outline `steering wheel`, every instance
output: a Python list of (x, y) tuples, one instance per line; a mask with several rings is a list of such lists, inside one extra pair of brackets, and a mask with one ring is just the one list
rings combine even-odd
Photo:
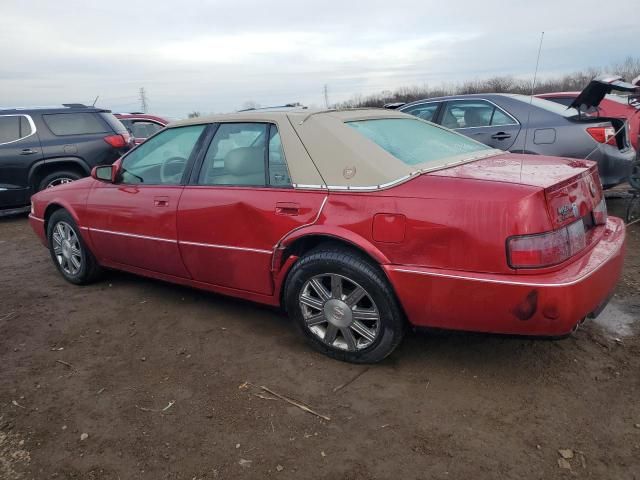
[(175, 156), (167, 158), (161, 165), (160, 174), (162, 183), (167, 184), (178, 184), (182, 178), (187, 161), (187, 159), (182, 157)]

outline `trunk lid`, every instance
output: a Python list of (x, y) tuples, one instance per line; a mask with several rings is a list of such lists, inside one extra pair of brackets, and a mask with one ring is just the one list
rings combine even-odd
[(505, 154), (500, 155), (428, 173), (427, 175), (462, 178), (527, 185), (544, 189), (548, 212), (554, 228), (562, 227), (588, 215), (602, 199), (602, 190), (596, 163), (591, 161), (533, 155)]
[(597, 107), (605, 96), (615, 90), (629, 92), (635, 92), (638, 88), (636, 85), (626, 82), (619, 76), (609, 74), (605, 74), (597, 77), (590, 81), (588, 85), (584, 88), (569, 107), (580, 110), (582, 106), (586, 110), (592, 107)]

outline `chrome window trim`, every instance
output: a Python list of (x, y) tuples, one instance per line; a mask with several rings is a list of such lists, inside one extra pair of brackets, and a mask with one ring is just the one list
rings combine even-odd
[(444, 164), (436, 167), (417, 170), (397, 179), (380, 185), (360, 186), (338, 185), (315, 185), (293, 184), (294, 188), (302, 190), (325, 190), (341, 192), (370, 192), (379, 191), (394, 187), (406, 182), (411, 179), (420, 175), (448, 168), (481, 159), (503, 154), (504, 152), (498, 149), (493, 148), (489, 148), (482, 154), (473, 155), (458, 161)]
[[(520, 122), (502, 107), (498, 105), (494, 102), (488, 99), (479, 97), (475, 98), (455, 98), (443, 100), (437, 100), (425, 102), (418, 104), (412, 104), (415, 105), (425, 105), (431, 103), (447, 103), (457, 101), (464, 101), (479, 100), (484, 101), (489, 103), (502, 112), (508, 117), (512, 119), (515, 123), (496, 125), (492, 125), (477, 127), (460, 127), (450, 129), (452, 130), (462, 130), (480, 128), (515, 126), (521, 125)], [(404, 106), (397, 110), (399, 111), (405, 112)], [(442, 124), (437, 124), (445, 128)]]
[(30, 134), (25, 136), (18, 139), (7, 142), (0, 142), (0, 146), (2, 145), (6, 145), (18, 142), (30, 137), (36, 134), (36, 126), (33, 120), (30, 115), (24, 114), (0, 114), (0, 117), (25, 117), (27, 120), (32, 130)]

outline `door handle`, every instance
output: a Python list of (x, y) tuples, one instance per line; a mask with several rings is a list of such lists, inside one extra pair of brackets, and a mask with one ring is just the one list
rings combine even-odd
[(20, 151), (20, 155), (29, 155), (38, 153), (37, 151), (29, 148), (25, 148)]
[(275, 213), (279, 215), (286, 215), (295, 216), (300, 213), (300, 206), (298, 203), (282, 202), (277, 202), (276, 204)]
[(511, 138), (511, 135), (507, 133), (503, 132), (499, 132), (491, 136), (492, 139), (502, 140), (504, 139)]
[(154, 197), (154, 206), (159, 207), (167, 207), (169, 204), (169, 197), (161, 196), (157, 196), (159, 197)]

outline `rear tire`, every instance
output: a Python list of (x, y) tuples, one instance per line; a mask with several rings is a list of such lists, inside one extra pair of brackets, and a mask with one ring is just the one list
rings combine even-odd
[(298, 259), (289, 274), (285, 288), (285, 303), (289, 314), (312, 347), (330, 357), (351, 363), (377, 363), (392, 353), (402, 340), (406, 326), (404, 316), (393, 291), (380, 268), (359, 252), (337, 246), (321, 246)]
[(47, 236), (50, 254), (55, 266), (65, 279), (71, 283), (78, 285), (88, 284), (96, 280), (100, 275), (101, 269), (95, 258), (86, 245), (74, 220), (68, 211), (62, 209), (54, 212), (48, 220), (47, 229)]
[(69, 183), (76, 180), (82, 178), (82, 175), (75, 171), (71, 170), (64, 170), (50, 173), (42, 179), (38, 185), (38, 191), (65, 183)]

